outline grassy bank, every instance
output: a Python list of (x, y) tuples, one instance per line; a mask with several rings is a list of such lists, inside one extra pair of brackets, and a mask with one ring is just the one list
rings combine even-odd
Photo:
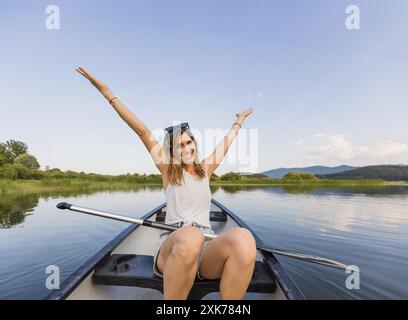
[[(4, 143), (0, 143), (0, 194), (25, 194), (71, 192), (78, 193), (108, 190), (125, 190), (139, 189), (148, 186), (162, 188), (162, 178), (160, 174), (145, 174), (131, 173), (116, 175), (107, 175), (94, 173), (76, 172), (71, 170), (63, 171), (58, 168), (50, 168), (46, 166), (45, 170), (40, 170), (40, 165), (35, 157), (27, 153), (28, 147), (23, 141), (8, 140)], [(408, 176), (404, 174), (405, 166), (375, 166), (361, 169), (358, 176), (340, 177), (318, 177), (312, 174), (303, 172), (289, 172), (281, 178), (269, 178), (262, 174), (242, 175), (236, 172), (229, 172), (219, 176), (214, 173), (211, 178), (210, 185), (216, 188), (220, 186), (279, 186), (288, 188), (333, 187), (350, 187), (369, 186), (378, 187), (392, 185), (400, 185), (407, 182), (385, 180), (404, 179)], [(344, 173), (349, 175), (351, 171)]]
[[(53, 192), (76, 191), (76, 192), (101, 190), (115, 191), (136, 189), (148, 186), (162, 188), (162, 183), (157, 181), (146, 182), (124, 181), (97, 181), (93, 179), (80, 179), (76, 178), (70, 179), (65, 178), (61, 179), (52, 178), (54, 179), (29, 180), (12, 180), (4, 179), (0, 180), (0, 193), (16, 193), (29, 194), (45, 192)], [(314, 187), (323, 186), (379, 186), (398, 185), (406, 182), (392, 181), (394, 182), (379, 180), (323, 180), (301, 181), (290, 181), (282, 179), (273, 179), (265, 178), (253, 179), (244, 178), (234, 181), (225, 181), (219, 180), (211, 181), (211, 186), (316, 186)]]
[(41, 180), (0, 180), (0, 193), (21, 193), (28, 194), (32, 193), (51, 192), (77, 191), (108, 190), (114, 191), (136, 189), (145, 186), (152, 186), (161, 187), (162, 183), (144, 183), (136, 184), (132, 182), (122, 181), (98, 181), (82, 179), (43, 179)]

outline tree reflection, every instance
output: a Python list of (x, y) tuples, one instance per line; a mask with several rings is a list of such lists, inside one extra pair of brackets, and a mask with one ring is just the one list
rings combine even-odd
[[(3, 193), (0, 197), (0, 229), (9, 229), (24, 222), (25, 218), (31, 214), (38, 205), (40, 199), (46, 200), (67, 197), (80, 197), (84, 195), (90, 195), (102, 192), (114, 193), (119, 191), (117, 190), (109, 191), (105, 190), (80, 191), (51, 192), (30, 194), (12, 193)], [(161, 186), (147, 185), (140, 185), (127, 189), (129, 190), (122, 190), (119, 192), (138, 192), (148, 190), (159, 190), (163, 188)]]
[(27, 215), (29, 215), (38, 204), (39, 199), (39, 195), (2, 195), (0, 198), (0, 229), (6, 229), (10, 228), (15, 225), (22, 223)]

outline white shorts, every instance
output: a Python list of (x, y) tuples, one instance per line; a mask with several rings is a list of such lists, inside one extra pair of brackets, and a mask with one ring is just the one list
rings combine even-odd
[[(164, 276), (163, 275), (159, 270), (156, 264), (157, 262), (157, 258), (161, 247), (164, 241), (165, 241), (172, 231), (164, 231), (166, 232), (161, 233), (158, 242), (157, 240), (156, 249), (154, 255), (153, 270), (154, 274), (161, 278)], [(202, 256), (206, 246), (211, 239), (206, 239), (201, 249), (198, 260), (198, 264), (197, 277), (198, 279), (202, 280), (206, 279), (200, 275), (200, 269)], [(210, 228), (200, 225), (192, 223), (194, 224), (192, 225), (199, 229), (202, 233), (213, 234), (214, 234), (214, 231)], [(183, 222), (178, 222), (180, 223), (171, 224), (172, 226), (176, 226), (181, 227), (183, 224)]]

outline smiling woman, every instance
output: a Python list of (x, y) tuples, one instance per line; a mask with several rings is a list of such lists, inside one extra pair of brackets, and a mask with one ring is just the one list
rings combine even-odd
[(91, 82), (105, 97), (124, 121), (137, 133), (149, 152), (155, 164), (161, 173), (166, 197), (167, 212), (165, 220), (167, 224), (177, 224), (181, 227), (171, 233), (163, 233), (158, 240), (154, 256), (153, 270), (156, 275), (164, 278), (164, 299), (186, 299), (192, 287), (196, 277), (200, 279), (220, 279), (220, 294), (222, 299), (243, 299), (253, 274), (256, 256), (256, 244), (251, 232), (244, 228), (238, 227), (227, 230), (218, 237), (210, 241), (204, 241), (203, 233), (213, 233), (210, 222), (211, 194), (209, 183), (212, 174), (222, 161), (247, 116), (253, 112), (252, 107), (236, 115), (236, 119), (224, 138), (209, 157), (203, 160), (198, 159), (197, 144), (189, 127), (188, 123), (166, 129), (167, 133), (165, 141), (162, 148), (146, 125), (123, 104), (110, 90), (105, 84), (93, 76), (83, 68), (79, 66), (76, 70)]
[(185, 170), (191, 175), (198, 177), (199, 179), (203, 179), (206, 173), (206, 169), (203, 163), (199, 162), (198, 148), (197, 143), (187, 123), (184, 125), (179, 125), (174, 127), (170, 130), (166, 129), (166, 134), (163, 146), (164, 152), (169, 155), (168, 172), (169, 182), (163, 186), (166, 190), (168, 183), (180, 186), (182, 185), (183, 174), (183, 170)]

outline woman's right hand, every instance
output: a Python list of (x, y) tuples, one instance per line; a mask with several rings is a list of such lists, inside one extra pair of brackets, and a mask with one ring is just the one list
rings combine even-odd
[(109, 90), (108, 86), (101, 81), (96, 78), (91, 74), (81, 67), (77, 67), (79, 68), (74, 69), (78, 72), (91, 82), (91, 84), (95, 86), (95, 88), (99, 90), (101, 93), (105, 95)]

